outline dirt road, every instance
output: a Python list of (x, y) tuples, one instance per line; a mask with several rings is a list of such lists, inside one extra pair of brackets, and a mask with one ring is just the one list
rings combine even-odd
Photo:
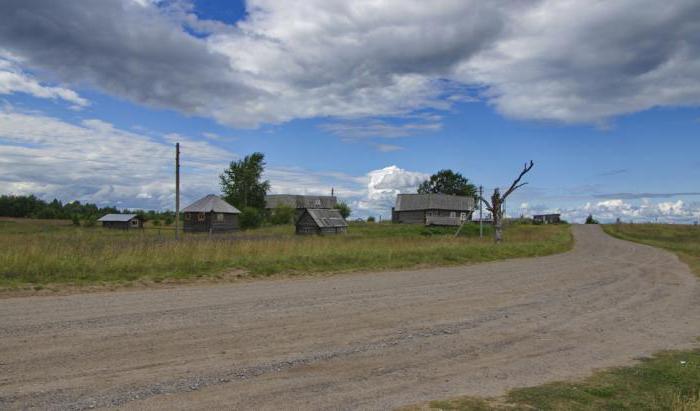
[(0, 409), (48, 408), (79, 409), (118, 406), (131, 409), (207, 409), (220, 408), (293, 409), (380, 409), (463, 394), (494, 395), (512, 387), (587, 375), (595, 368), (624, 364), (661, 349), (690, 347), (700, 335), (700, 284), (687, 267), (667, 252), (610, 238), (596, 226), (574, 226), (576, 242), (574, 251), (556, 256), (451, 268), (345, 275), (322, 278), (264, 281), (240, 284), (50, 297), (0, 299)]

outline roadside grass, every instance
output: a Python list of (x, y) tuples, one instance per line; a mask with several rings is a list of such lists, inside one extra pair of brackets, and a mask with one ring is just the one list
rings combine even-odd
[(425, 406), (408, 408), (415, 409), (474, 411), (489, 410), (566, 410), (577, 411), (600, 410), (649, 410), (696, 411), (700, 410), (700, 350), (662, 352), (650, 358), (642, 359), (637, 365), (603, 370), (579, 382), (556, 382), (538, 386), (511, 390), (504, 397), (492, 398), (465, 397), (442, 401), (433, 401)]
[(153, 229), (124, 231), (71, 226), (69, 222), (53, 222), (48, 225), (45, 221), (2, 219), (0, 223), (0, 286), (6, 289), (31, 286), (35, 288), (53, 284), (89, 285), (132, 282), (138, 280), (159, 282), (170, 279), (183, 279), (210, 276), (216, 277), (232, 272), (240, 272), (247, 276), (286, 275), (393, 269), (474, 263), (518, 257), (534, 257), (566, 251), (571, 248), (573, 242), (568, 225), (548, 226), (514, 225), (507, 228), (505, 242), (499, 246), (494, 245), (486, 232), (485, 239), (478, 239), (478, 226), (466, 226), (458, 238), (453, 237), (455, 229), (373, 223), (352, 223), (346, 236), (295, 236), (293, 226), (266, 227), (234, 234), (209, 236), (189, 234), (177, 242), (172, 229)]
[(622, 239), (645, 244), (669, 250), (677, 254), (681, 260), (688, 264), (697, 275), (700, 275), (700, 226), (688, 225), (662, 224), (612, 224), (603, 226), (604, 231), (614, 237)]

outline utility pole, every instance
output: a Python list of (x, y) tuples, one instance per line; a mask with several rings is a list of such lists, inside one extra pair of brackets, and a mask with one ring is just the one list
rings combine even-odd
[(480, 185), (479, 188), (479, 222), (480, 226), (479, 230), (481, 239), (483, 236), (483, 203), (481, 199), (483, 198), (483, 186)]
[(176, 145), (176, 156), (175, 167), (176, 189), (176, 197), (175, 201), (176, 203), (175, 234), (175, 238), (179, 240), (179, 233), (180, 211), (180, 147), (179, 142)]

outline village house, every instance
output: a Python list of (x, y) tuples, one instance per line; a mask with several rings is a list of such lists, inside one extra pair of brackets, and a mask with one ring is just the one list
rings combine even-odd
[(266, 204), (265, 208), (270, 216), (278, 206), (285, 206), (296, 210), (295, 215), (295, 221), (300, 218), (305, 209), (334, 209), (337, 204), (337, 198), (333, 196), (296, 195), (284, 194), (270, 194), (265, 197)]
[(96, 221), (103, 223), (102, 224), (103, 228), (118, 229), (143, 228), (143, 219), (136, 214), (107, 214)]
[(556, 224), (560, 223), (560, 214), (544, 214), (540, 215), (534, 215), (533, 218), (533, 222), (539, 224)]
[(183, 228), (185, 232), (206, 232), (215, 233), (236, 231), (239, 227), (239, 217), (240, 211), (216, 195), (210, 194), (200, 199), (186, 207), (182, 210), (184, 214), (184, 224)]
[(296, 234), (335, 234), (346, 233), (348, 225), (346, 221), (337, 209), (304, 209), (296, 222)]
[(396, 199), (395, 207), (392, 207), (392, 222), (397, 223), (402, 223), (447, 226), (456, 226), (461, 224), (465, 221), (470, 220), (475, 208), (474, 198), (465, 196), (461, 196), (430, 193), (432, 194), (399, 194)]

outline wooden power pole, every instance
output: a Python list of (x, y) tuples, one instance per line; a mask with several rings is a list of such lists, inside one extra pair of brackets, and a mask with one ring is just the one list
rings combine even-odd
[(179, 240), (179, 233), (180, 211), (180, 148), (179, 141), (176, 145), (176, 150), (175, 173), (176, 196), (175, 203), (176, 212), (175, 227), (175, 238)]
[(484, 237), (483, 236), (483, 208), (481, 199), (483, 198), (483, 186), (480, 185), (479, 188), (479, 228), (480, 238)]

